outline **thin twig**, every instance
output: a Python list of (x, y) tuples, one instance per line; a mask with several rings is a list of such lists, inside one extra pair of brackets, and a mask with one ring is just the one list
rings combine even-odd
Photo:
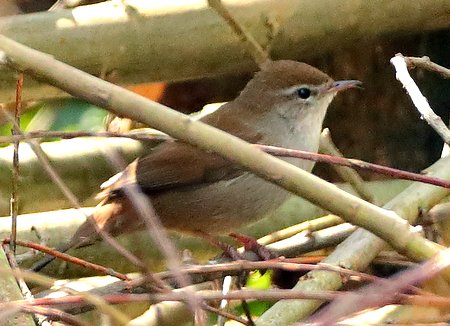
[[(424, 175), (375, 164), (356, 159), (343, 158), (335, 156), (315, 153), (258, 144), (257, 147), (270, 154), (277, 156), (292, 157), (330, 164), (339, 165), (366, 170), (400, 179), (415, 181), (440, 186), (446, 188), (450, 188), (450, 182), (445, 180), (431, 177)], [(81, 131), (71, 132), (49, 131), (38, 131), (12, 136), (0, 136), (0, 143), (10, 143), (19, 140), (42, 138), (60, 138), (67, 139), (79, 137), (107, 137), (128, 138), (143, 141), (153, 141), (157, 142), (168, 141), (175, 141), (170, 136), (160, 133), (141, 131), (135, 131), (122, 134), (107, 132), (97, 132)]]
[[(182, 271), (181, 260), (173, 243), (169, 238), (167, 232), (152, 205), (149, 197), (144, 194), (137, 184), (129, 184), (124, 187), (124, 192), (130, 201), (138, 215), (144, 223), (144, 225), (152, 238), (166, 257), (168, 267), (174, 274), (179, 286), (184, 288), (189, 286), (191, 283), (190, 277)], [(186, 292), (188, 296), (188, 303), (194, 315), (199, 317), (197, 321), (199, 325), (205, 325), (206, 321), (202, 318), (204, 314), (201, 309), (201, 304), (193, 291), (188, 289)], [(123, 168), (124, 164), (115, 153), (107, 152), (107, 156), (114, 165), (119, 168)]]
[[(15, 257), (16, 261), (20, 264), (35, 257), (38, 253), (38, 251), (31, 249), (21, 254), (15, 255)], [(31, 232), (35, 232), (34, 233), (39, 243), (40, 244), (45, 246), (47, 244), (46, 240), (42, 236), (38, 229), (33, 225), (31, 228)]]
[(277, 156), (290, 157), (294, 157), (313, 161), (339, 165), (369, 170), (378, 173), (400, 179), (415, 181), (421, 182), (438, 186), (445, 188), (450, 189), (450, 181), (410, 172), (396, 169), (355, 159), (350, 159), (333, 156), (302, 151), (282, 148), (273, 146), (263, 145), (254, 145), (268, 153)]
[(311, 233), (311, 232), (320, 230), (341, 224), (344, 222), (341, 218), (335, 215), (327, 215), (325, 216), (306, 221), (300, 223), (286, 228), (281, 230), (276, 231), (268, 235), (262, 237), (257, 240), (259, 244), (266, 245), (291, 237), (301, 232), (307, 232), (306, 235)]
[(13, 253), (7, 245), (7, 243), (3, 243), (3, 248), (7, 258), (12, 270), (17, 271), (16, 278), (16, 280), (21, 290), (22, 294), (25, 299), (31, 299), (34, 297), (33, 296), (30, 290), (24, 280), (20, 275), (20, 270), (14, 255)]
[[(285, 299), (312, 299), (330, 301), (346, 294), (345, 292), (331, 291), (323, 291), (313, 292), (290, 290), (271, 289), (269, 290), (235, 290), (224, 294), (218, 291), (200, 291), (196, 293), (198, 297), (205, 301), (228, 300), (248, 300), (255, 299), (260, 300), (275, 301)], [(111, 304), (115, 304), (146, 301), (150, 303), (155, 303), (165, 301), (187, 301), (187, 293), (184, 291), (177, 292), (173, 291), (168, 293), (124, 294), (112, 294), (103, 296), (102, 299)], [(25, 302), (21, 300), (9, 302), (4, 304), (0, 304), (0, 311), (7, 304), (13, 303), (18, 304), (28, 304), (34, 306), (53, 306), (80, 303), (84, 301), (83, 297), (79, 295), (73, 295), (69, 296), (56, 298), (37, 298), (30, 302)], [(446, 301), (450, 304), (450, 298)]]
[[(46, 154), (42, 149), (39, 144), (33, 141), (29, 141), (30, 146), (38, 158), (41, 162), (44, 169), (51, 178), (52, 180), (60, 189), (73, 206), (75, 208), (80, 212), (88, 219), (93, 218), (89, 215), (87, 215), (81, 210), (81, 206), (76, 197), (71, 190), (70, 190), (56, 171), (51, 165), (49, 160)], [(145, 271), (146, 268), (142, 261), (121, 245), (110, 235), (106, 232), (100, 229), (96, 223), (93, 223), (97, 233), (102, 237), (104, 241), (110, 245), (118, 252), (132, 263)]]
[(221, 0), (208, 0), (209, 6), (217, 12), (227, 23), (244, 44), (246, 45), (247, 49), (253, 57), (256, 63), (261, 67), (265, 63), (270, 60), (269, 56), (265, 50), (261, 46), (248, 31), (245, 30), (242, 25), (238, 23), (230, 13), (228, 9), (222, 4)]
[[(26, 281), (36, 283), (45, 287), (54, 287), (60, 290), (60, 293), (79, 296), (84, 298), (83, 301), (98, 308), (98, 310), (109, 315), (120, 324), (125, 324), (131, 319), (119, 310), (107, 304), (100, 296), (93, 294), (88, 291), (84, 292), (77, 291), (64, 285), (58, 284), (58, 280), (44, 275), (24, 270), (12, 270), (9, 268), (0, 267), (0, 274), (8, 273), (8, 276), (11, 272), (16, 277), (23, 277)], [(17, 308), (16, 303), (9, 305), (7, 303), (1, 308)], [(26, 300), (21, 300), (22, 303), (26, 303)], [(19, 304), (18, 308), (21, 309), (21, 304)], [(8, 302), (12, 304), (12, 301)]]
[[(17, 225), (17, 218), (19, 209), (18, 200), (18, 188), (20, 172), (19, 161), (19, 141), (14, 141), (13, 163), (12, 182), (12, 186), (10, 203), (11, 217), (11, 241), (10, 246), (11, 250), (15, 253), (16, 249)], [(14, 118), (14, 123), (12, 129), (12, 136), (22, 133), (20, 131), (20, 118), (22, 101), (22, 97), (23, 83), (24, 77), (23, 73), (19, 73), (16, 86), (16, 98)]]
[(240, 323), (244, 325), (250, 325), (247, 320), (244, 319), (234, 315), (226, 311), (219, 309), (207, 304), (203, 304), (203, 308), (206, 310), (216, 314), (220, 316), (222, 316), (228, 319), (233, 320)]
[[(322, 264), (314, 265), (298, 264), (293, 262), (302, 261), (306, 258), (314, 258), (312, 257), (304, 257), (302, 258), (289, 259), (281, 261), (277, 260), (260, 262), (238, 261), (226, 264), (214, 265), (205, 265), (185, 267), (183, 269), (194, 277), (200, 270), (204, 275), (203, 280), (209, 279), (210, 280), (222, 278), (226, 275), (238, 275), (245, 271), (257, 269), (280, 269), (292, 272), (306, 270), (325, 270), (332, 271), (339, 274), (342, 279), (351, 279), (355, 281), (376, 282), (384, 282), (378, 277), (351, 270), (347, 270), (337, 266)], [(122, 281), (117, 282), (116, 286), (111, 287), (111, 285), (105, 287), (92, 290), (93, 293), (102, 294), (108, 293), (111, 294), (123, 292), (130, 293), (142, 293), (143, 290), (147, 292), (145, 288), (138, 288), (144, 284), (145, 278), (140, 278), (129, 281), (125, 286)], [(418, 294), (427, 295), (427, 297), (431, 297), (428, 293), (411, 286), (408, 291)], [(77, 310), (73, 311), (75, 313), (84, 312), (87, 310), (80, 308), (83, 306), (82, 302), (77, 302)], [(163, 272), (158, 275), (162, 278), (171, 276), (171, 272)], [(433, 304), (449, 304), (438, 300), (438, 303)], [(208, 272), (211, 277), (206, 277)], [(123, 285), (117, 286), (120, 282)]]
[[(66, 184), (57, 172), (52, 166), (48, 157), (39, 144), (35, 140), (26, 138), (26, 142), (28, 143), (38, 159), (40, 161), (42, 166), (51, 179), (58, 187), (76, 210), (88, 219), (92, 219), (91, 216), (84, 213), (78, 200), (74, 194)], [(93, 225), (98, 233), (103, 239), (103, 240), (114, 248), (123, 256), (132, 263), (146, 272), (147, 269), (144, 263), (138, 258), (121, 245), (111, 236), (106, 232), (100, 229), (94, 221)], [(23, 134), (19, 131), (23, 135)]]
[(445, 143), (450, 144), (450, 131), (440, 117), (434, 113), (427, 100), (422, 94), (420, 90), (411, 77), (408, 72), (406, 61), (402, 54), (396, 54), (396, 56), (390, 59), (391, 63), (396, 68), (396, 77), (403, 85), (403, 86), (407, 91), (413, 102), (420, 114), (422, 119), (423, 119), (438, 133)]
[[(252, 317), (249, 305), (247, 301), (248, 300), (243, 299), (242, 301), (241, 299), (241, 304), (242, 308), (250, 326), (255, 326), (255, 324), (252, 318)], [(247, 273), (246, 272), (242, 272), (238, 275), (236, 284), (238, 290), (242, 290), (242, 287), (245, 283), (245, 281)], [(224, 291), (223, 294), (227, 294)], [(228, 303), (228, 300), (224, 300), (227, 301)], [(227, 293), (229, 292), (228, 290)]]
[[(249, 305), (247, 301), (248, 300), (243, 299), (242, 301), (241, 299), (241, 304), (242, 308), (250, 326), (255, 326), (255, 324), (252, 318), (252, 317)], [(238, 287), (239, 290), (241, 290), (241, 287)], [(228, 301), (227, 299), (226, 301)]]
[(441, 77), (446, 78), (450, 78), (450, 69), (444, 67), (432, 62), (428, 56), (425, 56), (421, 57), (404, 57), (405, 60), (409, 69), (420, 68), (435, 72), (441, 75)]
[[(242, 260), (212, 265), (203, 265), (185, 266), (182, 268), (184, 272), (190, 275), (195, 283), (202, 283), (222, 278), (228, 275), (239, 275), (245, 272), (257, 269), (268, 269), (281, 270), (293, 272), (316, 270), (328, 271), (336, 273), (343, 277), (357, 281), (369, 282), (378, 280), (377, 277), (364, 273), (326, 264), (315, 264), (324, 257), (302, 257), (291, 259), (281, 259), (266, 261), (255, 262)], [(111, 284), (88, 291), (99, 295), (107, 293), (111, 294), (123, 292), (130, 293), (137, 293), (148, 292), (149, 290), (145, 285), (148, 279), (144, 276), (139, 278), (128, 281), (129, 282), (118, 281)], [(159, 278), (166, 280), (172, 283), (173, 277), (173, 273), (169, 271), (157, 273)], [(415, 289), (411, 291), (417, 292)]]
[(422, 264), (397, 274), (389, 279), (382, 279), (372, 284), (367, 285), (359, 290), (342, 297), (333, 302), (315, 315), (310, 321), (319, 325), (333, 325), (340, 319), (353, 313), (374, 307), (382, 306), (396, 301), (400, 294), (409, 288), (412, 284), (419, 284), (433, 277), (439, 273), (444, 269), (450, 266), (450, 250), (446, 249), (439, 252), (436, 256)]
[[(287, 300), (310, 299), (324, 301), (331, 301), (336, 299), (343, 298), (348, 295), (354, 295), (354, 292), (338, 291), (310, 291), (272, 289), (268, 290), (239, 290), (231, 291), (226, 294), (216, 291), (201, 291), (197, 292), (198, 297), (205, 301), (230, 300), (250, 300), (252, 299), (270, 301)], [(117, 304), (144, 301), (154, 303), (165, 301), (187, 301), (187, 295), (185, 291), (147, 294), (112, 294), (103, 296), (102, 299), (111, 304)], [(411, 304), (423, 306), (450, 307), (450, 298), (434, 295), (411, 295), (399, 294), (395, 297), (387, 298), (385, 304), (392, 303)], [(53, 306), (82, 303), (85, 299), (82, 295), (72, 295), (70, 296), (55, 298), (37, 298), (30, 302), (26, 302), (21, 300), (0, 304), (0, 310), (4, 309), (5, 306), (13, 304), (27, 304), (33, 306)], [(358, 297), (361, 301), (366, 295), (362, 294)]]
[[(368, 189), (367, 185), (364, 181), (355, 170), (348, 167), (333, 164), (332, 166), (337, 173), (344, 181), (348, 182), (359, 196), (364, 199), (374, 204), (378, 204), (375, 199), (373, 192)], [(343, 157), (342, 153), (339, 150), (334, 143), (331, 137), (330, 130), (326, 127), (321, 134), (320, 141), (320, 151), (324, 154), (331, 155), (337, 157)]]
[(81, 319), (57, 309), (46, 307), (42, 307), (26, 305), (21, 306), (21, 311), (23, 312), (42, 315), (45, 316), (53, 321), (60, 321), (64, 322), (64, 325), (83, 326), (89, 326), (86, 322)]
[[(121, 273), (114, 271), (113, 269), (89, 262), (79, 258), (75, 257), (69, 255), (52, 249), (46, 246), (31, 242), (27, 241), (17, 240), (17, 245), (37, 250), (56, 257), (68, 262), (82, 266), (98, 272), (105, 275), (109, 275), (117, 278), (123, 280), (129, 280), (127, 276)], [(10, 243), (10, 239), (4, 239), (3, 242), (7, 244)]]
[[(343, 241), (355, 231), (356, 227), (348, 223), (343, 223), (324, 229), (315, 231), (310, 233), (306, 230), (289, 237), (270, 244), (267, 247), (271, 252), (281, 256), (289, 257), (293, 257), (320, 249), (334, 247)], [(244, 252), (244, 257), (247, 257), (246, 252)], [(253, 259), (250, 256), (249, 259)]]
[[(224, 263), (213, 265), (199, 265), (184, 267), (183, 270), (190, 275), (215, 274), (214, 278), (224, 277), (224, 275), (237, 275), (243, 271), (249, 271), (257, 269), (268, 269), (283, 270), (292, 272), (318, 270), (335, 272), (339, 274), (365, 281), (371, 281), (378, 280), (378, 278), (374, 276), (360, 272), (351, 270), (328, 264), (312, 264), (300, 263), (297, 261), (305, 258), (301, 258), (287, 259), (279, 259), (255, 262), (242, 260), (228, 263)], [(173, 278), (172, 273), (168, 272), (162, 272), (157, 274), (163, 279)], [(138, 280), (132, 281), (133, 282), (139, 284)]]
[[(5, 253), (11, 268), (14, 273), (17, 283), (21, 291), (23, 298), (27, 300), (31, 300), (35, 298), (34, 297), (24, 279), (21, 275), (19, 267), (14, 254), (10, 249), (10, 245), (3, 243), (3, 249)], [(46, 317), (43, 315), (36, 314), (35, 317), (38, 321), (38, 325), (43, 325), (46, 321)]]
[(43, 138), (48, 139), (54, 138), (69, 139), (80, 137), (102, 137), (123, 138), (127, 138), (142, 141), (151, 141), (160, 142), (174, 140), (169, 136), (151, 129), (152, 130), (146, 131), (137, 130), (126, 133), (106, 132), (77, 131), (70, 132), (54, 131), (33, 131), (21, 134), (10, 136), (0, 136), (0, 143), (12, 143), (18, 141), (33, 139), (39, 139)]

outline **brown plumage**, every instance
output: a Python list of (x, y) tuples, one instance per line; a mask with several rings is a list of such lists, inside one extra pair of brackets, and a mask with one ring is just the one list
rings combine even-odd
[[(256, 220), (278, 207), (286, 197), (286, 191), (248, 172), (215, 154), (206, 152), (188, 144), (180, 142), (167, 142), (156, 147), (152, 153), (133, 162), (124, 171), (107, 182), (102, 192), (104, 199), (92, 216), (100, 228), (114, 236), (141, 228), (142, 224), (139, 215), (134, 212), (129, 201), (124, 194), (123, 187), (128, 184), (137, 184), (148, 197), (165, 227), (183, 232), (201, 231), (211, 233), (224, 233)], [(217, 111), (201, 119), (206, 123), (228, 132), (251, 143), (258, 143), (317, 152), (322, 123), (327, 107), (339, 89), (326, 74), (306, 64), (286, 60), (267, 63), (255, 76), (236, 99), (224, 105)], [(59, 249), (65, 250), (90, 244), (99, 239), (98, 235), (91, 223), (87, 220), (77, 231), (70, 242)], [(286, 158), (286, 160), (308, 171), (312, 169), (314, 163), (305, 161)], [(297, 95), (300, 87), (306, 87), (311, 96)], [(47, 263), (41, 262), (35, 269), (41, 269)]]

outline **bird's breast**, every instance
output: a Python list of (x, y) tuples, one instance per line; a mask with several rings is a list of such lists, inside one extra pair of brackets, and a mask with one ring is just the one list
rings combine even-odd
[(167, 228), (188, 232), (199, 230), (211, 233), (226, 233), (261, 218), (276, 209), (287, 197), (288, 192), (281, 188), (250, 173), (245, 173), (240, 176), (230, 180), (217, 182), (187, 191), (168, 191), (157, 196), (153, 199), (153, 203), (163, 222)]

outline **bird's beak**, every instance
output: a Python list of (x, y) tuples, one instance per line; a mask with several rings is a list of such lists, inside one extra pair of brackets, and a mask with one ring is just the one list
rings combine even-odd
[(357, 80), (342, 80), (340, 81), (335, 81), (330, 84), (329, 85), (324, 91), (326, 93), (332, 93), (339, 92), (352, 88), (362, 88), (362, 82), (361, 82)]

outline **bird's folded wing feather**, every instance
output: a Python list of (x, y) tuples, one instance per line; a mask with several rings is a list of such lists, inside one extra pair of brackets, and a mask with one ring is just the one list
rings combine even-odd
[[(103, 196), (113, 193), (116, 193), (126, 186), (132, 184), (137, 184), (146, 192), (157, 192), (180, 187), (200, 185), (206, 183), (212, 183), (221, 180), (231, 179), (238, 176), (244, 171), (238, 166), (216, 154), (204, 151), (196, 147), (182, 142), (173, 141), (161, 144), (156, 147), (153, 152), (132, 162), (125, 170), (113, 177), (102, 185), (103, 191), (98, 195)], [(216, 118), (212, 117), (214, 121), (205, 121), (214, 125), (218, 118), (223, 123), (225, 118), (228, 126), (233, 126), (235, 130), (246, 130), (234, 134), (239, 137), (252, 143), (256, 143), (261, 139), (260, 134), (248, 126), (240, 126), (241, 122), (232, 115), (228, 115)]]

